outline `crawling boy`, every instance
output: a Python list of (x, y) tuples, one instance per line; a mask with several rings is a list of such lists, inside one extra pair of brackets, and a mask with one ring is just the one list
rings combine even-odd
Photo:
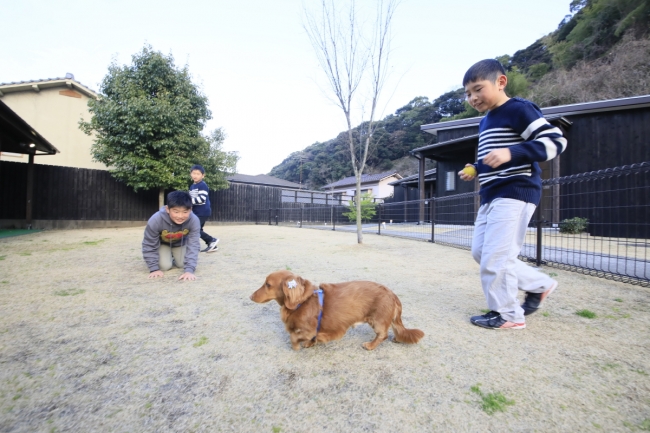
[(196, 267), (200, 245), (199, 241), (200, 225), (198, 217), (192, 213), (192, 200), (188, 192), (182, 191), (175, 191), (168, 194), (167, 199), (167, 205), (162, 207), (149, 220), (145, 229), (142, 245), (143, 257), (150, 271), (149, 278), (163, 277), (163, 272), (171, 269), (174, 264), (178, 267), (183, 267), (184, 271), (178, 280), (196, 280), (194, 273)]

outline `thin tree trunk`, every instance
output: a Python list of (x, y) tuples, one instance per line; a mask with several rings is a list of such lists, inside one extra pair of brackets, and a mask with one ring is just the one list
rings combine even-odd
[(160, 187), (159, 190), (159, 202), (158, 209), (160, 209), (160, 207), (164, 206), (164, 193), (165, 189), (164, 187)]
[(356, 215), (357, 237), (358, 243), (361, 244), (363, 243), (361, 205), (361, 174), (356, 174)]
[[(362, 243), (361, 186), (361, 179), (367, 159), (369, 146), (374, 132), (374, 118), (378, 100), (388, 71), (386, 66), (389, 52), (390, 38), (390, 28), (394, 11), (401, 0), (380, 0), (377, 5), (377, 13), (371, 38), (365, 39), (357, 20), (357, 15), (354, 0), (345, 15), (338, 13), (336, 6), (341, 4), (335, 0), (320, 0), (319, 12), (313, 15), (305, 8), (305, 15), (303, 24), (319, 62), (325, 74), (333, 95), (332, 100), (343, 110), (347, 122), (351, 161), (356, 181), (356, 222), (358, 243)], [(355, 95), (367, 72), (371, 68), (371, 83), (372, 103), (366, 138), (359, 132), (358, 144), (354, 138), (350, 115)]]

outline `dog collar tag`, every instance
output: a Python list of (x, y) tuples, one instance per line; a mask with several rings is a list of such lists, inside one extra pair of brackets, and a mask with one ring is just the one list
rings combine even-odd
[(287, 283), (287, 287), (290, 289), (293, 289), (297, 287), (297, 282), (294, 280), (292, 280)]

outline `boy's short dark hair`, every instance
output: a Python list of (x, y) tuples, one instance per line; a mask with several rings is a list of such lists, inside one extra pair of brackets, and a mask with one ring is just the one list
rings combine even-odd
[(199, 171), (203, 174), (205, 174), (205, 170), (204, 170), (203, 166), (196, 164), (191, 167), (190, 172), (195, 171), (193, 170), (197, 170)]
[(167, 207), (169, 208), (182, 207), (188, 209), (192, 209), (192, 201), (191, 197), (189, 193), (185, 191), (172, 191), (167, 196)]
[(471, 66), (467, 71), (464, 76), (462, 85), (465, 86), (469, 83), (484, 80), (488, 80), (492, 82), (495, 82), (499, 75), (506, 75), (505, 69), (499, 61), (494, 59), (486, 59), (478, 62)]

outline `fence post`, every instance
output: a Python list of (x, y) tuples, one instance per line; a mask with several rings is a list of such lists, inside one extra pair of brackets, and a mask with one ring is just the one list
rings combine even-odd
[(378, 211), (378, 234), (381, 235), (381, 231), (382, 215), (382, 206), (380, 203), (378, 206), (379, 210)]
[(434, 197), (430, 197), (430, 206), (431, 232), (431, 238), (430, 242), (435, 243), (435, 201), (436, 201)]
[(275, 225), (278, 226), (279, 218), (279, 210), (280, 209), (276, 208), (275, 221)]
[(332, 230), (335, 231), (335, 223), (336, 221), (334, 217), (335, 212), (334, 211), (335, 206), (333, 205), (331, 208), (331, 218)]
[(272, 210), (273, 209), (269, 208), (268, 213), (268, 225), (271, 226), (272, 224)]
[(536, 265), (537, 267), (541, 266), (542, 260), (542, 226), (543, 222), (541, 209), (542, 201), (540, 201), (540, 205), (537, 208), (535, 213), (536, 215), (536, 234), (537, 238), (536, 245)]
[(302, 228), (303, 224), (303, 213), (304, 209), (301, 205), (300, 212), (300, 223), (299, 227)]

